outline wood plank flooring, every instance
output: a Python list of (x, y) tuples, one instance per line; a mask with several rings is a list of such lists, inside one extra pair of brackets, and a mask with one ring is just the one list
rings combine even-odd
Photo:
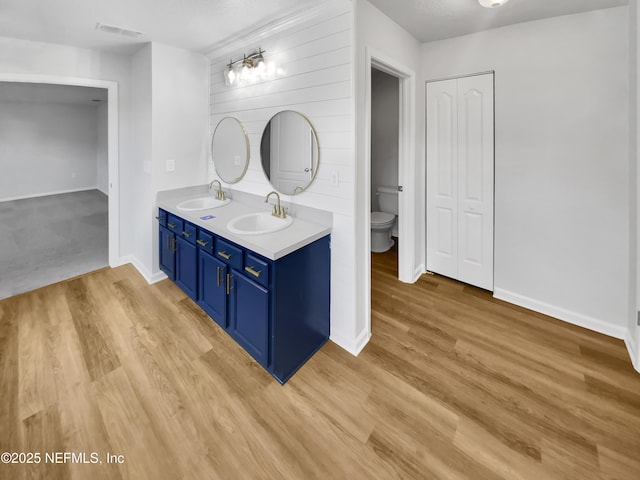
[[(637, 480), (640, 476), (640, 375), (633, 370), (622, 342), (493, 299), (489, 293), (437, 276), (425, 276), (412, 286), (397, 282), (395, 252), (373, 255), (372, 302), (372, 339), (357, 359), (329, 342), (283, 387), (276, 382), (169, 280), (149, 286), (131, 266), (103, 270), (0, 301), (0, 451), (40, 453), (40, 464), (0, 465), (0, 479), (448, 479), (568, 479)], [(44, 461), (46, 452), (84, 453), (89, 463), (94, 452), (101, 464)], [(106, 454), (121, 455), (125, 463), (107, 463)]]

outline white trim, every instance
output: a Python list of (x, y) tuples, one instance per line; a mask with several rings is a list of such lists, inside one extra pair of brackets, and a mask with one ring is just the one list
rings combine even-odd
[(118, 259), (112, 266), (112, 268), (118, 267), (127, 264), (132, 264), (135, 269), (144, 277), (148, 284), (153, 284), (165, 279), (168, 278), (164, 272), (159, 271), (153, 274), (133, 255), (128, 255)]
[(120, 202), (119, 193), (119, 105), (118, 83), (113, 81), (76, 77), (72, 77), (17, 73), (13, 74), (1, 73), (0, 82), (40, 83), (101, 88), (107, 89), (108, 95), (108, 171), (109, 191), (108, 196), (109, 214), (109, 228), (109, 265), (114, 267), (120, 257), (120, 213), (119, 206)]
[(337, 333), (332, 332), (329, 339), (333, 342), (353, 355), (356, 356), (362, 351), (370, 339), (371, 335), (370, 329), (364, 329), (355, 339), (347, 337)]
[(494, 298), (498, 299), (532, 310), (555, 318), (584, 328), (616, 338), (621, 339), (625, 338), (626, 328), (619, 326), (591, 317), (537, 300), (496, 287), (494, 289)]
[[(415, 72), (393, 58), (370, 47), (365, 47), (365, 66), (366, 70), (365, 101), (366, 126), (365, 131), (365, 166), (367, 170), (365, 178), (366, 196), (370, 196), (371, 154), (370, 148), (371, 132), (371, 68), (373, 67), (399, 79), (399, 136), (398, 140), (399, 150), (399, 172), (398, 181), (403, 187), (403, 191), (399, 196), (398, 246), (399, 250), (399, 280), (408, 283), (413, 283), (413, 272), (415, 260), (415, 222), (406, 220), (415, 218), (415, 180), (416, 176), (415, 147)], [(370, 226), (370, 198), (366, 214), (366, 224)], [(368, 231), (370, 237), (370, 227)]]
[(631, 330), (627, 329), (627, 332), (624, 338), (624, 341), (630, 357), (634, 369), (640, 373), (640, 357), (637, 351), (634, 347), (634, 343), (631, 337), (632, 333)]
[(46, 196), (63, 194), (80, 192), (94, 190), (101, 190), (96, 186), (89, 186), (91, 187), (86, 187), (75, 189), (59, 190), (55, 191), (32, 194), (5, 198), (0, 198), (0, 202), (4, 202), (42, 197)]
[(364, 256), (356, 266), (356, 291), (366, 323), (365, 328), (357, 339), (366, 342), (360, 346), (360, 350), (371, 336), (371, 263), (370, 259), (371, 173), (371, 70), (372, 66), (399, 79), (400, 110), (399, 115), (399, 184), (405, 188), (399, 196), (398, 248), (399, 280), (408, 283), (414, 283), (420, 275), (415, 275), (415, 224), (413, 220), (415, 216), (416, 192), (415, 184), (416, 172), (415, 145), (415, 94), (416, 76), (415, 72), (393, 58), (373, 48), (366, 46), (365, 51), (365, 127), (363, 148), (364, 152), (362, 165), (357, 165), (357, 173), (364, 187), (359, 191), (360, 197), (356, 203), (361, 209), (356, 211), (356, 217), (364, 219), (360, 230), (356, 232), (356, 244), (363, 247), (359, 254)]
[(413, 283), (417, 282), (420, 277), (425, 273), (426, 273), (426, 268), (425, 270), (424, 264), (419, 264), (414, 271), (413, 277), (414, 279), (412, 283)]

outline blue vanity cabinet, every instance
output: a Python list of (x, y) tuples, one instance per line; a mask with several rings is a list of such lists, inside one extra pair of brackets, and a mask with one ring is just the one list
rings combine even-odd
[(196, 227), (188, 222), (182, 220), (182, 227), (180, 233), (176, 235), (175, 244), (176, 242), (175, 261), (175, 283), (191, 298), (195, 301), (197, 300), (198, 287), (196, 235)]
[(327, 235), (276, 260), (269, 259), (228, 239), (212, 233), (170, 213), (159, 210), (160, 268), (178, 285), (220, 326), (281, 384), (286, 382), (328, 339), (330, 316), (330, 237)]
[(271, 297), (270, 358), (269, 372), (281, 383), (286, 382), (328, 339), (330, 331), (330, 238), (328, 235), (283, 257), (272, 263)]
[(257, 361), (264, 367), (268, 369), (269, 365), (269, 340), (270, 324), (269, 305), (270, 291), (251, 280), (238, 270), (232, 269), (229, 277), (230, 285), (229, 303), (230, 333), (235, 340)]
[(227, 265), (221, 261), (215, 258), (212, 254), (208, 253), (206, 247), (200, 246), (198, 253), (198, 273), (199, 277), (198, 286), (198, 305), (217, 323), (226, 330), (228, 328), (227, 305), (227, 276), (228, 272)]
[(161, 225), (159, 227), (159, 267), (171, 280), (175, 280), (175, 235), (171, 230)]

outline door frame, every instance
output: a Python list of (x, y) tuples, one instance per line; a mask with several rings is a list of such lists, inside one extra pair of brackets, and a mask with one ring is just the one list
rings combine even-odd
[(414, 71), (395, 59), (371, 47), (365, 47), (365, 113), (364, 164), (361, 173), (362, 187), (359, 200), (360, 210), (355, 213), (364, 220), (358, 233), (358, 245), (363, 245), (361, 255), (367, 256), (356, 284), (362, 286), (364, 297), (363, 309), (367, 320), (366, 334), (368, 339), (371, 332), (371, 228), (370, 224), (371, 214), (371, 72), (372, 66), (399, 79), (399, 89), (398, 184), (403, 186), (403, 192), (399, 193), (398, 252), (398, 279), (406, 283), (414, 283), (417, 279), (415, 275), (415, 222), (411, 220), (415, 218), (417, 194), (416, 183), (416, 159), (415, 94), (416, 76)]
[(36, 83), (101, 88), (107, 89), (108, 99), (108, 120), (107, 124), (108, 132), (108, 180), (109, 184), (108, 207), (108, 250), (109, 266), (114, 267), (120, 265), (120, 214), (119, 205), (120, 201), (119, 190), (119, 133), (118, 129), (119, 121), (118, 117), (119, 113), (118, 106), (119, 95), (117, 82), (112, 81), (73, 77), (30, 74), (0, 74), (0, 82), (31, 83)]

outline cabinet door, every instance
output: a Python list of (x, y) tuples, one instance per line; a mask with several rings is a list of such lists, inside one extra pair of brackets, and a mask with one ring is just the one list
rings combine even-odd
[(229, 302), (231, 326), (231, 334), (238, 343), (263, 366), (267, 367), (268, 361), (269, 308), (269, 291), (263, 287), (250, 280), (236, 270), (231, 270), (230, 279), (230, 289)]
[(163, 226), (159, 226), (159, 251), (160, 255), (159, 262), (159, 267), (171, 280), (175, 280), (175, 234)]
[(196, 246), (181, 237), (176, 237), (175, 242), (177, 247), (176, 254), (175, 283), (182, 288), (185, 293), (194, 300), (196, 300), (197, 288), (197, 253)]
[(198, 274), (199, 278), (198, 287), (198, 303), (205, 312), (211, 317), (221, 326), (226, 329), (228, 325), (227, 318), (227, 295), (226, 291), (227, 271), (227, 265), (213, 257), (212, 255), (200, 249), (198, 254), (199, 258), (198, 265), (199, 263)]

